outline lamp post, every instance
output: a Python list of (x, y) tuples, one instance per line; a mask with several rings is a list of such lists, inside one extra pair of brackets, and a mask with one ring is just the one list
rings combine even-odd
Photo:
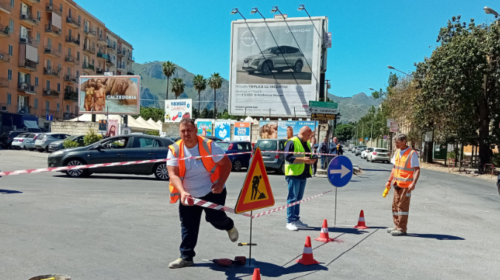
[(483, 8), (486, 14), (491, 14), (495, 15), (495, 18), (498, 18), (499, 14), (496, 11), (489, 7), (486, 6)]
[(407, 76), (411, 76), (407, 73), (397, 69), (390, 65), (388, 65), (387, 68), (390, 69), (395, 70), (404, 74)]
[(239, 12), (238, 8), (233, 8), (231, 12), (232, 15), (237, 14), (238, 14), (245, 20), (247, 19)]

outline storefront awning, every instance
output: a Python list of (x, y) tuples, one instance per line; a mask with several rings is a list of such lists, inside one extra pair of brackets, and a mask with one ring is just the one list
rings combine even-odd
[(32, 121), (26, 120), (25, 119), (24, 124), (27, 127), (25, 128), (32, 129), (39, 129), (39, 127), (36, 121)]

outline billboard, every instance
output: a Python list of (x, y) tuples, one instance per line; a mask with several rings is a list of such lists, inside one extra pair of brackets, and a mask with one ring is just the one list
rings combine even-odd
[(236, 122), (234, 125), (234, 140), (237, 141), (250, 141), (251, 139), (251, 133), (250, 129), (251, 127), (251, 123), (247, 122)]
[(232, 21), (231, 60), (229, 103), (229, 114), (234, 115), (273, 116), (298, 116), (304, 117), (309, 115), (309, 100), (318, 100), (321, 68), (323, 36), (318, 35), (327, 31), (327, 21), (325, 17), (317, 17), (313, 18), (302, 18), (270, 20)]
[(212, 122), (210, 121), (198, 121), (197, 124), (197, 135), (204, 136), (212, 136)]
[(79, 86), (79, 113), (105, 114), (134, 115), (139, 114), (140, 110), (140, 76), (81, 76)]
[(231, 135), (231, 125), (229, 121), (216, 121), (215, 124), (215, 137), (216, 137), (223, 140), (224, 141), (230, 141)]
[(192, 114), (192, 99), (178, 99), (174, 100), (165, 100), (165, 122), (180, 122), (182, 118), (191, 118)]
[(300, 129), (304, 126), (309, 126), (315, 135), (315, 130), (318, 124), (314, 121), (260, 121), (259, 133), (260, 139), (289, 139), (294, 136), (298, 135)]
[(107, 134), (105, 134), (109, 137), (117, 136), (118, 134), (118, 128), (119, 128), (118, 124), (118, 120), (114, 119), (108, 121)]

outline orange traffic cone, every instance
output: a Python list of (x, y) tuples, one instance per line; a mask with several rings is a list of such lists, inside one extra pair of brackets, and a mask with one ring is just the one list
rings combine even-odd
[(261, 280), (260, 270), (259, 268), (255, 268), (254, 271), (253, 275), (252, 280)]
[(368, 228), (365, 223), (364, 211), (362, 210), (361, 210), (358, 222), (358, 225), (356, 226), (354, 226), (354, 228), (361, 229), (368, 229)]
[(329, 242), (333, 242), (335, 240), (330, 238), (329, 237), (327, 221), (328, 220), (324, 219), (320, 234), (320, 236), (314, 240), (327, 243)]
[(296, 260), (296, 262), (304, 265), (308, 265), (319, 264), (319, 262), (314, 259), (313, 256), (313, 251), (311, 245), (311, 240), (310, 236), (307, 236), (306, 239), (305, 246), (303, 252), (302, 258), (298, 260)]

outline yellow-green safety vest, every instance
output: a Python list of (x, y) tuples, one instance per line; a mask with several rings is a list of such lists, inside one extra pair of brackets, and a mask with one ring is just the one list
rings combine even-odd
[[(285, 161), (285, 175), (288, 176), (297, 176), (301, 175), (304, 171), (305, 165), (307, 164), (303, 163), (290, 163), (287, 161)], [(305, 153), (305, 150), (300, 139), (296, 136), (286, 141), (285, 146), (289, 141), (293, 141), (294, 147), (294, 152), (303, 153)], [(294, 157), (299, 158), (307, 156), (304, 154), (296, 154)], [(310, 175), (313, 176), (312, 167), (310, 164)], [(310, 143), (311, 142), (307, 141), (307, 144), (310, 148)], [(312, 155), (306, 155), (308, 156), (312, 157)]]

